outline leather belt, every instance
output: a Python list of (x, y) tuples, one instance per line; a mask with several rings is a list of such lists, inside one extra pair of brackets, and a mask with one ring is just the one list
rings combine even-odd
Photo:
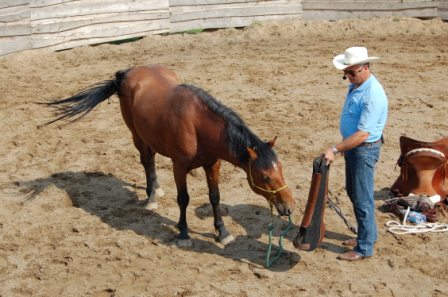
[(372, 142), (365, 142), (361, 143), (358, 147), (369, 146), (371, 146), (380, 142), (382, 142), (382, 139), (381, 138), (376, 141)]

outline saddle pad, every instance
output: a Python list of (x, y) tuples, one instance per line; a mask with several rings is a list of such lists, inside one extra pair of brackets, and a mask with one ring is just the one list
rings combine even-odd
[(328, 185), (329, 165), (326, 165), (326, 160), (321, 156), (313, 160), (313, 171), (311, 184), (307, 204), (299, 231), (293, 242), (295, 247), (301, 250), (310, 251), (314, 250), (323, 239), (325, 231), (325, 228), (323, 220), (326, 201), (328, 194)]

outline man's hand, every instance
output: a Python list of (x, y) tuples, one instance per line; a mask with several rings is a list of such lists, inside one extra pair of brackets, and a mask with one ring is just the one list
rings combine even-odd
[(335, 159), (335, 152), (334, 154), (333, 149), (334, 148), (331, 147), (327, 148), (327, 149), (324, 154), (324, 158), (326, 161), (326, 165), (328, 165), (332, 163)]

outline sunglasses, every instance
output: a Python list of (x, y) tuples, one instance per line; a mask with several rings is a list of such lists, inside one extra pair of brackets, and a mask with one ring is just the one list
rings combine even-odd
[(348, 75), (353, 77), (354, 76), (359, 73), (363, 71), (366, 68), (363, 66), (362, 65), (361, 69), (357, 70), (343, 70), (344, 74), (344, 75)]

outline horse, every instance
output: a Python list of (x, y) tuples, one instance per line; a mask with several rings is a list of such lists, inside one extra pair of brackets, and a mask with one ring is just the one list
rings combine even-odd
[(205, 91), (197, 86), (181, 83), (175, 72), (161, 65), (138, 66), (115, 72), (115, 79), (103, 81), (89, 87), (70, 97), (50, 101), (45, 104), (56, 109), (56, 115), (54, 119), (45, 123), (47, 125), (62, 120), (70, 123), (80, 120), (99, 104), (113, 95), (118, 94), (122, 116), (132, 135), (133, 142), (140, 154), (140, 159), (145, 171), (146, 179), (147, 208), (153, 210), (158, 207), (156, 199), (164, 195), (160, 187), (155, 169), (155, 153), (172, 159), (174, 178), (177, 190), (177, 201), (180, 211), (177, 241), (178, 246), (187, 247), (192, 245), (188, 230), (186, 212), (190, 199), (187, 188), (187, 174), (193, 169), (202, 167), (205, 172), (209, 193), (209, 198), (213, 211), (215, 229), (218, 233), (218, 239), (224, 246), (235, 239), (225, 228), (220, 209), (219, 172), (222, 160), (229, 162), (245, 171), (250, 188), (256, 193), (266, 198), (272, 209), (274, 205), (280, 216), (288, 216), (293, 212), (295, 202), (282, 174), (282, 165), (273, 149), (276, 137), (269, 141), (263, 141), (252, 132), (238, 114), (218, 101)]

